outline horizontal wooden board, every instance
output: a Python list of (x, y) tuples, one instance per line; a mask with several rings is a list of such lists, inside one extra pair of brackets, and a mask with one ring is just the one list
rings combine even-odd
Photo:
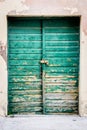
[(41, 81), (41, 79), (36, 77), (37, 76), (9, 76), (9, 81), (12, 82), (20, 82), (33, 81)]
[(8, 75), (11, 76), (27, 76), (34, 77), (34, 76), (38, 78), (41, 78), (41, 72), (39, 70), (35, 70), (35, 68), (33, 71), (29, 71), (27, 68), (27, 71), (24, 67), (22, 70), (15, 70), (17, 69), (12, 70), (12, 69), (8, 71)]
[(79, 76), (74, 73), (70, 74), (63, 73), (65, 74), (60, 73), (62, 74), (56, 73), (56, 75), (50, 74), (52, 75), (45, 75), (45, 77), (51, 79), (55, 80), (60, 79), (67, 79), (65, 80), (70, 79), (74, 79), (78, 77)]
[(50, 107), (48, 106), (53, 107), (60, 107), (61, 105), (61, 108), (67, 106), (75, 106), (75, 108), (78, 104), (78, 101), (74, 100), (46, 100), (45, 103), (46, 107)]
[(26, 95), (9, 95), (10, 103), (15, 102), (19, 103), (20, 102), (28, 102), (26, 101), (31, 102), (41, 102), (42, 100), (42, 96), (40, 95), (28, 95), (24, 94)]
[(41, 65), (40, 60), (33, 60), (35, 59), (31, 60), (27, 60), (23, 59), (25, 60), (21, 60), (17, 59), (19, 60), (15, 59), (17, 60), (9, 60), (8, 66), (9, 65), (10, 66), (14, 65), (12, 66), (18, 66), (16, 65), (23, 66), (36, 66), (34, 65), (39, 66)]
[(58, 93), (49, 93), (45, 94), (45, 99), (48, 100), (77, 100), (78, 98), (78, 94), (76, 93), (70, 93), (64, 92), (60, 92)]
[(79, 27), (69, 27), (65, 26), (67, 27), (45, 27), (45, 33), (76, 33), (77, 32), (78, 33), (79, 31)]
[(41, 28), (40, 27), (36, 28), (32, 27), (33, 28), (29, 27), (31, 28), (27, 27), (28, 28), (24, 27), (26, 28), (22, 27), (18, 27), (14, 28), (13, 27), (9, 27), (8, 32), (10, 34), (41, 34)]
[(35, 59), (36, 60), (41, 59), (41, 55), (39, 54), (26, 54), (28, 55), (24, 54), (9, 54), (9, 59), (12, 60), (10, 59), (16, 60), (20, 59), (18, 60), (22, 59), (20, 60), (24, 59), (22, 60), (29, 59)]
[(24, 114), (22, 113), (27, 114), (32, 114), (30, 113), (35, 114), (40, 114), (38, 113), (42, 114), (42, 107), (35, 107), (31, 106), (31, 108), (29, 105), (25, 106), (27, 105), (21, 106), (22, 105), (18, 106), (18, 103), (16, 107), (16, 104), (15, 106), (13, 105), (12, 107), (12, 104), (9, 110), (9, 114)]
[(69, 67), (73, 66), (71, 67), (78, 66), (78, 63), (68, 62), (63, 62), (55, 63), (55, 60), (53, 64), (53, 62), (48, 62), (48, 66), (51, 66), (49, 67), (54, 66), (59, 66), (66, 67), (64, 66)]
[(69, 18), (65, 17), (61, 18), (62, 17), (55, 19), (56, 18), (52, 19), (48, 19), (44, 20), (44, 26), (47, 27), (79, 27), (79, 18), (76, 17), (72, 18), (74, 17)]
[(22, 48), (24, 49), (18, 48), (19, 49), (15, 48), (17, 49), (13, 48), (15, 49), (11, 48), (13, 49), (9, 49), (9, 53), (12, 54), (25, 54), (23, 53), (28, 54), (41, 54), (42, 50), (40, 49), (36, 49), (24, 48), (26, 49)]
[(51, 76), (47, 77), (47, 75), (45, 81), (50, 81), (54, 82), (54, 81), (67, 80), (65, 81), (70, 80), (68, 81), (72, 80), (70, 81), (74, 80), (78, 80), (78, 77), (74, 76), (66, 75), (68, 76), (61, 75), (59, 76)]
[[(11, 108), (12, 106), (17, 108), (16, 109), (19, 107), (24, 107), (22, 108), (26, 107), (24, 108), (29, 107), (41, 107), (42, 106), (42, 102), (21, 102), (19, 103), (9, 103), (9, 105)], [(14, 104), (14, 105), (13, 106), (13, 104)]]
[[(46, 52), (46, 57), (60, 57), (61, 58), (61, 57), (66, 57), (69, 56), (69, 57), (78, 57), (79, 56), (79, 51), (72, 51), (70, 52), (70, 51), (69, 52), (67, 51), (56, 52), (54, 51), (54, 52)], [(55, 53), (54, 52), (55, 52)]]
[[(57, 86), (46, 86), (45, 88), (45, 92), (48, 93), (55, 93), (64, 92), (68, 93), (66, 92), (71, 93), (77, 93), (78, 92), (78, 88), (76, 87), (67, 87), (63, 86), (65, 87)], [(51, 82), (50, 83), (51, 85)]]
[(17, 19), (17, 20), (14, 18), (13, 18), (9, 20), (8, 24), (9, 28), (12, 27), (12, 28), (17, 27), (40, 27), (41, 24), (39, 20), (35, 20), (35, 23), (33, 18), (33, 20), (29, 19), (23, 20), (25, 19)]
[(77, 39), (74, 41), (68, 41), (70, 40), (67, 41), (63, 40), (65, 41), (61, 40), (63, 41), (56, 40), (58, 41), (45, 41), (46, 46), (46, 50), (48, 48), (54, 48), (52, 49), (56, 48), (54, 49), (61, 47), (61, 46), (64, 47), (68, 47), (69, 48), (75, 46), (79, 46), (79, 41)]
[[(17, 75), (19, 72), (19, 75), (23, 74), (27, 74), (32, 77), (33, 76), (34, 77), (42, 72), (39, 71), (41, 70), (40, 66), (9, 66), (8, 69), (9, 69), (8, 72), (10, 76), (12, 74)], [(11, 74), (10, 75), (10, 73), (11, 73)]]
[(9, 50), (13, 48), (14, 49), (21, 49), (19, 48), (25, 49), (23, 48), (32, 49), (41, 49), (41, 41), (9, 41), (9, 47), (10, 49)]
[(49, 82), (51, 81), (45, 81), (45, 84), (48, 85), (54, 85), (52, 86), (57, 85), (58, 86), (62, 85), (69, 86), (67, 85), (71, 86), (69, 85), (74, 86), (78, 86), (78, 81), (76, 80), (70, 80), (72, 81), (68, 80), (70, 81), (66, 80), (68, 81), (61, 80), (59, 81), (55, 82), (57, 81), (51, 82), (53, 81)]
[(12, 90), (8, 92), (9, 94), (10, 95), (14, 95), (12, 96), (18, 95), (16, 96), (20, 95), (18, 96), (29, 95), (42, 95), (42, 90), (14, 90), (16, 91)]
[(57, 87), (57, 88), (61, 89), (64, 88), (62, 89), (66, 88), (70, 88), (68, 87), (72, 88), (76, 87), (78, 90), (78, 81), (74, 80), (69, 81), (71, 80), (64, 81), (66, 80), (62, 80), (60, 81), (55, 82), (57, 81), (52, 82), (54, 81), (49, 82), (51, 81), (45, 81), (45, 87), (49, 88), (53, 88), (53, 89)]
[(56, 40), (63, 41), (74, 41), (79, 40), (79, 35), (75, 34), (70, 35), (72, 34), (64, 34), (66, 35), (62, 34), (53, 34), (55, 35), (48, 34), (50, 35), (45, 35), (45, 40), (48, 41), (58, 41)]
[(56, 72), (52, 73), (48, 72), (49, 73), (45, 73), (45, 77), (48, 78), (63, 78), (61, 77), (70, 78), (74, 78), (72, 77), (77, 78), (79, 74), (80, 73), (54, 73)]
[(60, 67), (53, 66), (49, 67), (50, 66), (46, 66), (46, 72), (55, 72), (59, 73), (57, 72), (61, 73), (65, 73), (63, 72), (68, 73), (77, 73), (78, 71), (78, 67), (62, 67), (58, 66)]
[(61, 67), (66, 66), (70, 66), (68, 67), (73, 66), (78, 66), (78, 64), (79, 62), (77, 57), (60, 57), (56, 58), (58, 57), (52, 58), (50, 58), (46, 57), (46, 59), (48, 62), (48, 66), (51, 66), (49, 67), (54, 66), (63, 66)]
[(21, 72), (23, 71), (20, 71), (16, 70), (18, 71), (12, 70), (8, 72), (8, 75), (11, 76), (25, 76), (34, 77), (34, 76), (38, 78), (41, 78), (41, 73), (37, 71), (32, 72), (26, 71), (28, 70)]
[(39, 34), (9, 34), (8, 37), (9, 40), (14, 40), (21, 41), (25, 40), (23, 41), (40, 41), (41, 39), (41, 35)]
[(54, 42), (53, 47), (48, 46), (47, 48), (46, 46), (46, 51), (51, 52), (56, 52), (67, 51), (71, 52), (69, 51), (79, 51), (79, 46), (59, 46), (56, 48), (54, 47), (55, 43)]
[(57, 107), (46, 107), (45, 109), (46, 115), (48, 113), (49, 115), (49, 113), (53, 114), (57, 114), (62, 113), (62, 114), (69, 113), (67, 114), (72, 113), (74, 114), (75, 112), (77, 115), (78, 111), (78, 107), (76, 105), (75, 107), (69, 106), (65, 106), (63, 107), (59, 106)]
[(26, 82), (22, 83), (9, 83), (9, 89), (8, 87), (9, 92), (11, 90), (42, 90), (42, 88), (41, 83), (37, 83), (39, 82), (35, 83)]

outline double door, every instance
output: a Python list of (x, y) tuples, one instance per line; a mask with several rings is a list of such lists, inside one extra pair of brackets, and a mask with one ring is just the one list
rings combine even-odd
[(71, 17), (66, 17), (62, 18), (48, 18), (44, 19), (28, 18), (9, 18), (8, 21), (8, 114), (47, 114), (74, 113), (78, 113), (78, 93), (79, 71), (79, 18), (75, 17), (69, 18)]

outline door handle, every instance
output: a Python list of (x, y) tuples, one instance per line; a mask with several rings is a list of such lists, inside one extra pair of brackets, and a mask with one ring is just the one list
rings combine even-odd
[(48, 66), (48, 61), (43, 59), (39, 62), (42, 64), (47, 64)]

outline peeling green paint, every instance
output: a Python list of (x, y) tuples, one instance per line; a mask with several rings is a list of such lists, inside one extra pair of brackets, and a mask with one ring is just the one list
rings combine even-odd
[[(8, 85), (9, 95), (8, 97), (9, 101), (9, 110), (9, 114), (21, 114), (25, 113), (40, 114), (42, 113), (47, 114), (70, 113), (77, 113), (78, 111), (78, 86), (79, 78), (78, 80), (79, 72), (79, 48), (80, 50), (79, 43), (79, 18), (73, 17), (74, 18), (69, 18), (39, 19), (32, 19), (24, 18), (26, 19), (18, 18), (9, 18), (8, 29), (8, 61), (9, 59), (8, 66), (8, 74), (9, 76), (8, 81), (9, 87)], [(48, 62), (41, 63), (42, 59)]]

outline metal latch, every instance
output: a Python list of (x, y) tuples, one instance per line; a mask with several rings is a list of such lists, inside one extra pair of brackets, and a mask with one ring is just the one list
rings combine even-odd
[(40, 61), (40, 63), (45, 64), (49, 65), (48, 64), (48, 61), (43, 59)]

